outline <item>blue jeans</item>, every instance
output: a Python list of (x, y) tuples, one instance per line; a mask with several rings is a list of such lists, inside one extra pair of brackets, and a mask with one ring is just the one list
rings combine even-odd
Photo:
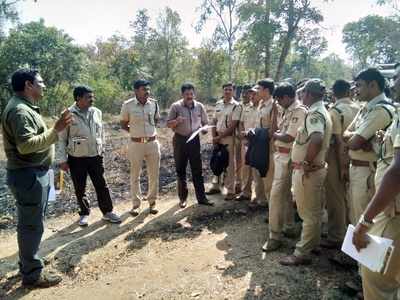
[(44, 168), (22, 168), (24, 169), (7, 170), (7, 183), (16, 201), (17, 213), (17, 235), (19, 251), (19, 265), (23, 283), (33, 283), (39, 278), (44, 265), (42, 261), (38, 256), (39, 247), (44, 229), (43, 221), (46, 210), (50, 185), (48, 173), (48, 169)]

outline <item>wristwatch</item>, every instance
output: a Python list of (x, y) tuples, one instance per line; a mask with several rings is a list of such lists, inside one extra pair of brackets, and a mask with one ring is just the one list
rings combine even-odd
[(358, 223), (368, 228), (371, 228), (374, 223), (375, 222), (366, 219), (363, 213), (360, 218)]

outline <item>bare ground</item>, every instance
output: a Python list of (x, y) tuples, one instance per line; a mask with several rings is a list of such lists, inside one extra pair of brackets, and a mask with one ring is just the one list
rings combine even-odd
[(62, 274), (64, 280), (60, 286), (48, 289), (32, 290), (22, 288), (17, 274), (17, 251), (15, 233), (10, 231), (1, 233), (0, 266), (1, 282), (0, 299), (73, 299), (77, 297), (85, 299), (349, 299), (336, 288), (355, 274), (353, 270), (347, 271), (330, 263), (327, 258), (330, 252), (315, 257), (312, 266), (291, 268), (281, 266), (278, 262), (279, 258), (291, 253), (294, 241), (288, 239), (282, 251), (264, 256), (260, 250), (266, 236), (267, 228), (265, 221), (266, 212), (262, 210), (248, 211), (244, 203), (227, 203), (216, 196), (217, 206), (213, 208), (201, 207), (194, 204), (183, 210), (179, 209), (173, 196), (169, 196), (160, 201), (160, 213), (156, 216), (149, 216), (146, 209), (136, 218), (131, 218), (127, 212), (131, 206), (127, 203), (120, 203), (116, 209), (123, 214), (123, 223), (119, 225), (107, 224), (100, 220), (100, 213), (96, 210), (91, 217), (92, 224), (85, 229), (78, 228), (75, 222), (76, 216), (68, 215), (49, 221), (41, 247), (41, 255), (47, 259), (48, 267)]
[[(290, 268), (279, 265), (279, 259), (293, 251), (295, 240), (286, 239), (284, 248), (279, 252), (263, 255), (260, 249), (267, 237), (266, 210), (248, 210), (246, 203), (225, 202), (220, 195), (212, 198), (217, 204), (214, 208), (197, 206), (191, 198), (191, 205), (183, 210), (178, 207), (173, 183), (174, 173), (168, 131), (162, 130), (160, 136), (163, 147), (163, 158), (161, 166), (161, 198), (159, 202), (159, 215), (148, 215), (146, 203), (141, 214), (136, 219), (127, 214), (130, 208), (128, 176), (129, 170), (126, 158), (126, 145), (122, 144), (120, 134), (111, 128), (110, 138), (112, 146), (107, 153), (106, 170), (107, 180), (110, 184), (117, 212), (122, 214), (123, 222), (117, 226), (100, 221), (101, 213), (95, 208), (90, 216), (91, 225), (83, 229), (76, 225), (75, 201), (71, 187), (50, 214), (39, 254), (46, 259), (47, 267), (63, 276), (62, 284), (51, 289), (33, 290), (22, 288), (18, 274), (16, 235), (14, 221), (6, 229), (0, 230), (0, 299), (205, 299), (352, 299), (337, 288), (354, 275), (355, 271), (331, 263), (328, 259), (335, 251), (327, 251), (315, 256), (312, 266)], [(89, 187), (89, 196), (93, 199), (93, 188)]]

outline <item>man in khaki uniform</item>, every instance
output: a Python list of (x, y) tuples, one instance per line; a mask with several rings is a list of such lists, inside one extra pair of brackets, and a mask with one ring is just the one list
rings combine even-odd
[(333, 95), (336, 101), (329, 110), (332, 121), (332, 136), (331, 145), (328, 151), (327, 161), (328, 163), (328, 170), (325, 185), (325, 197), (328, 215), (328, 238), (320, 243), (322, 247), (333, 249), (340, 249), (345, 234), (345, 230), (347, 223), (347, 217), (348, 207), (346, 199), (346, 187), (348, 180), (349, 161), (348, 154), (343, 138), (343, 133), (353, 120), (359, 110), (359, 105), (354, 102), (349, 98), (350, 94), (350, 83), (344, 80), (337, 80), (332, 86)]
[[(400, 122), (398, 112), (396, 112), (392, 124), (385, 134), (381, 154), (379, 159), (375, 178), (376, 192), (360, 219), (356, 227), (353, 238), (353, 242), (358, 250), (366, 247), (368, 243), (366, 232), (376, 235), (394, 240), (394, 251), (391, 258), (388, 262), (387, 268), (383, 274), (371, 271), (365, 267), (361, 267), (362, 280), (363, 284), (363, 295), (365, 300), (377, 300), (398, 299), (400, 291), (400, 194), (399, 183), (400, 177)], [(396, 85), (400, 83), (398, 79), (395, 85), (395, 92), (397, 95), (400, 91)]]
[(296, 98), (296, 90), (290, 83), (283, 83), (277, 87), (274, 93), (274, 97), (283, 109), (279, 115), (277, 130), (273, 129), (273, 136), (275, 148), (274, 159), (275, 168), (269, 204), (269, 238), (263, 247), (264, 251), (269, 252), (277, 250), (281, 246), (282, 234), (284, 227), (293, 228), (294, 224), (294, 210), (290, 191), (291, 185), (291, 179), (290, 156), (291, 148), (299, 127), (304, 124), (304, 119), (308, 109), (300, 103)]
[(256, 199), (264, 199), (265, 195), (264, 194), (263, 182), (260, 176), (257, 177), (258, 170), (249, 166), (245, 164), (245, 157), (247, 150), (248, 142), (246, 138), (246, 134), (252, 129), (256, 128), (258, 124), (258, 106), (260, 98), (256, 96), (257, 89), (251, 87), (247, 92), (251, 101), (248, 105), (244, 105), (240, 123), (239, 128), (242, 139), (242, 145), (241, 152), (243, 164), (242, 169), (242, 193), (235, 200), (251, 200), (252, 194), (252, 184), (255, 180), (255, 191)]
[(319, 246), (321, 235), (321, 219), (322, 197), (323, 184), (326, 176), (327, 170), (325, 159), (331, 137), (332, 123), (329, 114), (324, 105), (322, 99), (325, 92), (325, 87), (322, 81), (318, 79), (310, 79), (304, 87), (303, 102), (309, 109), (304, 124), (297, 133), (295, 141), (293, 145), (291, 157), (293, 169), (292, 184), (293, 197), (295, 198), (299, 215), (303, 221), (301, 237), (300, 241), (296, 244), (296, 248), (294, 254), (286, 257), (279, 262), (284, 265), (299, 265), (312, 263), (309, 256), (312, 250)]
[[(271, 79), (263, 79), (257, 82), (258, 92), (258, 96), (261, 98), (258, 109), (259, 113), (259, 123), (257, 127), (262, 128), (266, 128), (271, 129), (272, 122), (273, 116), (273, 111), (274, 105), (272, 96), (275, 88), (274, 81)], [(273, 155), (273, 143), (270, 143), (270, 153), (269, 168), (267, 174), (264, 179), (263, 177), (265, 194), (268, 202), (270, 193), (272, 186), (272, 182), (274, 170)]]
[(149, 98), (150, 92), (150, 83), (146, 80), (137, 80), (134, 84), (135, 97), (124, 102), (121, 111), (121, 124), (122, 128), (129, 132), (131, 139), (128, 150), (128, 154), (131, 165), (131, 190), (133, 203), (133, 207), (130, 212), (134, 217), (139, 214), (138, 210), (140, 206), (142, 198), (140, 186), (140, 176), (143, 160), (146, 162), (149, 183), (148, 194), (146, 198), (149, 203), (151, 215), (159, 213), (155, 208), (158, 195), (159, 185), (160, 149), (160, 145), (157, 139), (156, 124), (159, 119), (159, 111), (157, 101), (153, 99)]
[(394, 112), (394, 109), (385, 96), (383, 92), (385, 81), (383, 75), (376, 69), (370, 68), (361, 72), (356, 78), (357, 86), (360, 100), (367, 102), (357, 115), (344, 134), (344, 138), (347, 142), (349, 150), (350, 164), (350, 188), (350, 204), (351, 208), (350, 215), (351, 222), (355, 225), (374, 193), (374, 181), (375, 171), (379, 150), (379, 144), (374, 134), (380, 130), (386, 130), (391, 123)]
[[(234, 145), (235, 139), (234, 135), (240, 119), (242, 108), (240, 104), (233, 99), (233, 95), (234, 87), (232, 83), (223, 84), (223, 90), (224, 92), (223, 99), (217, 102), (216, 104), (213, 123), (216, 127), (212, 128), (213, 143), (227, 145), (227, 149), (229, 154), (229, 164), (224, 177), (224, 184), (227, 191), (225, 198), (227, 201), (235, 199), (235, 149)], [(206, 193), (210, 195), (213, 194), (220, 193), (220, 187), (219, 185), (220, 179), (214, 175), (211, 189)]]

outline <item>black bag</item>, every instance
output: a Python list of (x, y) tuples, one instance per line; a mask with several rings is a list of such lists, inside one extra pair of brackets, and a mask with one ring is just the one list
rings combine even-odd
[(227, 149), (227, 145), (223, 145), (219, 144), (214, 147), (210, 161), (210, 167), (212, 171), (215, 176), (220, 176), (227, 168), (229, 164), (229, 153)]

